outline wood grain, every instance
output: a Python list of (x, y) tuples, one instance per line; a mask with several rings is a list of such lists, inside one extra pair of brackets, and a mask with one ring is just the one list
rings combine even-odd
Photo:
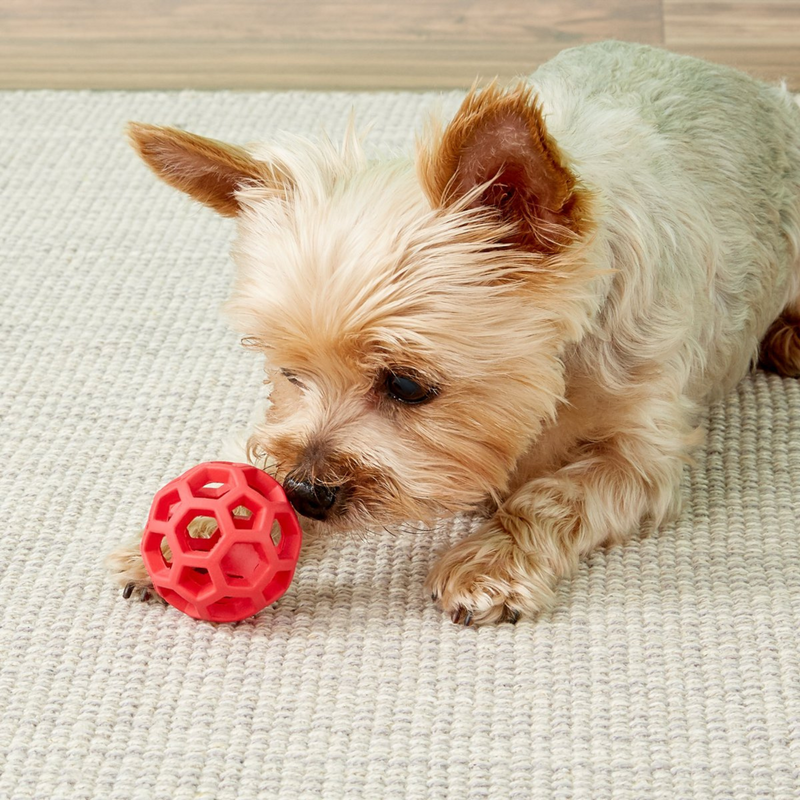
[(709, 0), (699, 3), (670, 0), (664, 0), (665, 43), (670, 46), (724, 46), (763, 47), (782, 46), (795, 48), (795, 53), (800, 56), (800, 0), (771, 0), (763, 2), (731, 2), (724, 0)]
[(218, 89), (300, 89), (345, 90), (405, 89), (409, 90), (467, 88), (475, 79), (508, 78), (533, 71), (536, 65), (554, 56), (563, 47), (552, 43), (509, 45), (501, 52), (483, 42), (434, 41), (421, 45), (386, 42), (379, 47), (369, 44), (324, 42), (276, 43), (237, 43), (228, 47), (208, 47), (204, 42), (187, 42), (166, 49), (160, 43), (140, 42), (124, 48), (115, 43), (98, 42), (77, 50), (71, 43), (54, 42), (47, 45), (47, 59), (40, 58), (38, 42), (0, 47), (0, 88), (174, 89), (179, 88)]
[(664, 0), (664, 45), (671, 49), (737, 67), (765, 80), (774, 81), (785, 79), (791, 88), (800, 91), (800, 0), (750, 0), (746, 2), (732, 2), (728, 0), (709, 0), (697, 3), (680, 0)]
[(0, 30), (15, 38), (60, 39), (68, 36), (83, 40), (108, 39), (131, 42), (145, 37), (169, 42), (190, 39), (212, 41), (298, 41), (339, 39), (353, 41), (411, 41), (428, 39), (484, 39), (501, 47), (504, 40), (543, 39), (584, 39), (620, 35), (649, 38), (660, 35), (660, 2), (656, 0), (512, 0), (433, 0), (426, 2), (419, 0), (355, 0), (282, 2), (278, 0), (146, 0), (103, 0), (3, 0)]
[(371, 0), (229, 0), (0, 0), (0, 88), (201, 89), (429, 89), (466, 88), (477, 76), (506, 78), (527, 73), (565, 47), (608, 37), (655, 44), (734, 65), (770, 81), (785, 77), (793, 88), (800, 90), (800, 0), (769, 0), (688, 2), (684, 0)]
[(274, 0), (136, 0), (104, 0), (1, 0), (0, 5), (0, 88), (230, 88), (407, 89), (467, 87), (477, 75), (506, 77), (527, 72), (565, 47), (612, 36), (656, 44), (662, 39), (661, 0), (468, 0), (311, 2), (278, 2)]

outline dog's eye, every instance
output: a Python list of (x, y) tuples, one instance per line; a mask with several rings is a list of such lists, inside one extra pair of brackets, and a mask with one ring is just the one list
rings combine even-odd
[(420, 404), (430, 400), (437, 394), (437, 389), (430, 387), (426, 387), (417, 382), (415, 379), (392, 372), (387, 372), (385, 379), (385, 389), (388, 395), (396, 401), (411, 405)]
[(280, 371), (283, 376), (291, 383), (302, 389), (307, 389), (306, 385), (300, 380), (296, 374), (290, 371), (285, 369), (281, 369)]

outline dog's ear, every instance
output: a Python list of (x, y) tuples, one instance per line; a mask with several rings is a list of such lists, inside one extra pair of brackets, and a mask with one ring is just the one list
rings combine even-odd
[(511, 237), (519, 246), (544, 252), (555, 252), (561, 249), (579, 233), (583, 218), (583, 197), (556, 144), (547, 133), (540, 107), (531, 88), (522, 83), (505, 91), (494, 84), (482, 90), (473, 89), (467, 96), (453, 119), (444, 130), (434, 126), (424, 141), (418, 144), (418, 173), (424, 190), (432, 206), (489, 207), (513, 230)]
[(289, 178), (275, 167), (254, 158), (243, 148), (173, 128), (131, 122), (128, 127), (128, 135), (136, 151), (154, 172), (167, 183), (226, 216), (236, 216), (241, 209), (236, 193), (239, 189), (251, 186), (264, 186), (278, 193), (285, 191)]

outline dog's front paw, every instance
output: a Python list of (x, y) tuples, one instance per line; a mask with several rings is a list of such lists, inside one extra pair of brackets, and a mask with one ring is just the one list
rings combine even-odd
[(105, 564), (113, 579), (122, 589), (124, 599), (134, 598), (143, 601), (162, 601), (162, 598), (158, 595), (146, 570), (141, 554), (139, 540), (135, 542), (124, 545), (111, 552), (106, 558)]
[(523, 553), (495, 520), (490, 520), (480, 531), (461, 542), (445, 553), (431, 570), (427, 582), (432, 597), (451, 618), (454, 623), (468, 625), (507, 622), (516, 623), (519, 619), (532, 617), (551, 605), (554, 597), (555, 576), (549, 572), (529, 554)]
[[(111, 574), (112, 578), (122, 589), (124, 599), (134, 598), (143, 601), (165, 602), (155, 589), (142, 559), (140, 547), (141, 538), (115, 549), (105, 558), (105, 565)], [(193, 538), (210, 538), (217, 530), (216, 520), (209, 517), (198, 517), (188, 525), (188, 535)], [(162, 542), (162, 551), (167, 560), (171, 560), (171, 552), (166, 542)], [(238, 508), (233, 514), (238, 516)]]

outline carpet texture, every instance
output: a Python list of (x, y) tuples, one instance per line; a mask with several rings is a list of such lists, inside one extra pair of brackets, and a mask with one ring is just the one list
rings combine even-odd
[(275, 606), (236, 626), (197, 622), (172, 609), (125, 601), (104, 575), (103, 555), (141, 528), (154, 491), (197, 461), (215, 458), (228, 431), (244, 423), (261, 388), (261, 367), (216, 313), (233, 277), (227, 253), (233, 225), (156, 182), (124, 142), (123, 125), (129, 119), (181, 126), (218, 138), (246, 142), (285, 130), (341, 136), (352, 106), (360, 123), (374, 122), (372, 150), (412, 146), (414, 128), (437, 101), (451, 111), (460, 95), (251, 93), (0, 93), (0, 798), (164, 799), (429, 798), (610, 798), (797, 798), (800, 786), (800, 384), (756, 373), (710, 411), (708, 441), (685, 476), (686, 509), (677, 523), (595, 556), (561, 589), (556, 609), (537, 622), (469, 630), (452, 624), (431, 605), (422, 584), (437, 551), (472, 528), (470, 520), (456, 520), (436, 532), (382, 533), (363, 543), (333, 540), (308, 544), (290, 590)]

